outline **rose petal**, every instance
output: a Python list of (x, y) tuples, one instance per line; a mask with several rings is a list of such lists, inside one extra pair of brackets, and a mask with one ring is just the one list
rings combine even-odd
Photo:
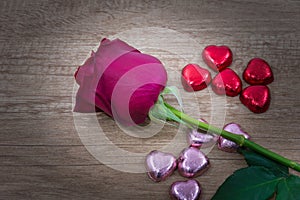
[[(80, 86), (77, 93), (76, 99), (75, 112), (94, 112), (98, 108), (114, 118), (118, 118), (119, 122), (128, 124), (144, 122), (148, 114), (150, 108), (156, 101), (160, 92), (161, 92), (166, 84), (167, 76), (165, 69), (159, 60), (152, 56), (144, 54), (122, 41), (118, 39), (111, 41), (107, 39), (103, 39), (97, 51), (90, 56), (83, 65), (79, 67), (75, 75), (76, 81)], [(115, 94), (116, 99), (112, 100), (114, 91), (119, 91)], [(113, 116), (112, 107), (114, 112), (117, 116)], [(129, 100), (125, 101), (126, 97)]]

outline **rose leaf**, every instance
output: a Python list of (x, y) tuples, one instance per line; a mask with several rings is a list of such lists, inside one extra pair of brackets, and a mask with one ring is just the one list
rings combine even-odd
[(224, 183), (220, 186), (215, 195), (213, 196), (212, 200), (243, 200), (264, 199), (268, 199), (274, 195), (278, 182), (284, 178), (275, 176), (273, 172), (266, 168), (261, 166), (251, 166), (246, 168), (240, 169), (236, 171), (230, 176), (226, 179)]
[(277, 192), (276, 196), (276, 200), (299, 200), (300, 198), (300, 179), (299, 177), (294, 175), (291, 175), (286, 178), (282, 180), (278, 183)]

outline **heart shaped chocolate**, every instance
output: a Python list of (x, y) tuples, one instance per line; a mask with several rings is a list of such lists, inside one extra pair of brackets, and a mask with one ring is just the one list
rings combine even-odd
[(260, 58), (254, 58), (250, 60), (246, 68), (243, 73), (243, 79), (248, 83), (252, 85), (266, 85), (272, 82), (273, 82), (274, 78), (273, 73), (269, 64), (264, 60)]
[(198, 91), (203, 89), (207, 87), (207, 86), (211, 81), (211, 76), (210, 72), (206, 69), (200, 67), (199, 65), (195, 64), (187, 64), (182, 70), (182, 75), (181, 79), (183, 86), (185, 90), (190, 92), (194, 91)]
[(228, 68), (226, 69), (225, 69), (215, 76), (213, 80), (212, 81), (212, 89), (215, 93), (219, 95), (223, 95), (225, 94), (232, 97), (236, 96), (241, 92), (242, 88), (242, 84), (241, 80), (237, 74), (232, 70)]
[[(218, 142), (218, 148), (223, 151), (230, 152), (236, 152), (237, 148), (238, 150), (239, 145), (231, 141), (226, 139), (221, 136), (220, 135)], [(235, 134), (242, 135), (247, 139), (251, 138), (250, 137), (250, 135), (242, 129), (240, 125), (235, 123), (230, 123), (226, 125), (225, 125), (223, 129), (226, 131), (230, 132)]]
[(195, 200), (199, 199), (201, 192), (201, 187), (198, 181), (191, 179), (193, 180), (181, 181), (177, 181), (172, 184), (170, 188), (170, 192), (169, 193), (172, 199), (177, 200)]
[(168, 177), (173, 173), (176, 168), (177, 164), (176, 158), (171, 154), (162, 152), (155, 150), (154, 150), (147, 155), (146, 160), (146, 168), (148, 176), (154, 181), (157, 182), (165, 180)]
[[(187, 140), (189, 145), (193, 147), (200, 148), (200, 147), (207, 148), (215, 144), (218, 139), (218, 136), (215, 134), (211, 134), (206, 131), (204, 131), (197, 129), (190, 129), (187, 135)], [(207, 120), (206, 122), (204, 119), (200, 119), (198, 120), (207, 124)]]
[(205, 48), (202, 53), (203, 60), (204, 60), (206, 64), (214, 70), (217, 71), (221, 71), (227, 67), (232, 63), (233, 57), (233, 56), (232, 52), (229, 47), (225, 46), (219, 46), (212, 45), (205, 47)]
[(181, 153), (178, 159), (178, 171), (182, 176), (187, 177), (194, 177), (198, 176), (202, 174), (207, 170), (210, 165), (208, 158), (197, 148), (193, 147), (188, 147), (190, 148), (185, 148)]
[(271, 99), (270, 91), (268, 87), (263, 85), (256, 85), (254, 86), (250, 86), (244, 89), (241, 93), (240, 97), (240, 101), (251, 111), (255, 113), (261, 113), (266, 112), (269, 107)]

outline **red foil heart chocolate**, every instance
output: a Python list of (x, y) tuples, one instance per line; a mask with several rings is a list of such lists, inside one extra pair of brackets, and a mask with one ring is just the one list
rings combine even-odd
[(182, 70), (182, 75), (181, 80), (185, 90), (190, 92), (194, 91), (198, 91), (203, 89), (207, 87), (207, 86), (211, 81), (211, 75), (209, 71), (203, 68), (196, 64), (187, 64)]
[(236, 96), (241, 92), (242, 88), (242, 84), (241, 80), (237, 74), (232, 70), (228, 68), (226, 69), (225, 69), (218, 74), (216, 75), (212, 81), (212, 89), (215, 93), (219, 95), (223, 95), (225, 94), (232, 97)]
[(205, 48), (202, 53), (203, 60), (204, 60), (206, 64), (214, 70), (217, 71), (221, 71), (227, 67), (231, 65), (233, 57), (232, 52), (229, 47), (225, 46), (219, 46), (212, 45), (205, 47)]
[(270, 91), (268, 87), (263, 85), (257, 85), (253, 86), (250, 86), (244, 89), (241, 93), (240, 97), (240, 101), (251, 111), (255, 113), (262, 113), (266, 111), (269, 107), (271, 98), (270, 93)]
[(146, 158), (146, 167), (148, 176), (154, 181), (157, 182), (165, 180), (168, 177), (173, 173), (177, 166), (177, 162), (175, 157), (171, 154), (162, 152), (156, 150), (149, 153)]
[(250, 60), (246, 68), (243, 73), (243, 79), (248, 83), (252, 85), (266, 85), (274, 81), (273, 73), (271, 69), (269, 64), (264, 60), (260, 58), (252, 58), (254, 59)]
[(172, 199), (177, 200), (198, 200), (201, 193), (201, 189), (200, 185), (198, 181), (191, 179), (193, 180), (181, 181), (177, 181), (172, 184), (170, 188), (170, 192), (169, 193)]

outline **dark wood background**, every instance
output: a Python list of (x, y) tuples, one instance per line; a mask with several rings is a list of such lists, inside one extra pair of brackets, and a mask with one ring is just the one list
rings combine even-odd
[[(234, 54), (235, 60), (232, 68), (240, 75), (251, 57), (262, 57), (271, 64), (276, 80), (270, 85), (272, 100), (269, 111), (258, 115), (250, 112), (235, 98), (227, 98), (225, 123), (235, 121), (252, 135), (254, 141), (300, 163), (300, 142), (299, 131), (300, 103), (299, 99), (300, 77), (299, 59), (300, 55), (300, 1), (219, 1), (215, 0), (203, 1), (137, 1), (118, 0), (108, 1), (75, 1), (69, 0), (37, 1), (1, 0), (0, 5), (0, 169), (0, 199), (168, 199), (168, 188), (174, 180), (184, 180), (176, 173), (165, 182), (154, 183), (144, 174), (127, 173), (111, 169), (94, 158), (83, 145), (75, 128), (72, 110), (72, 98), (74, 82), (73, 73), (102, 38), (112, 36), (126, 30), (151, 27), (169, 29), (187, 35), (199, 42), (199, 47), (211, 44), (224, 44), (230, 46)], [(222, 152), (215, 149), (207, 155), (211, 159), (212, 166), (207, 173), (197, 179), (203, 187), (202, 199), (210, 199), (220, 185), (234, 170), (246, 166), (244, 161), (240, 155)], [(113, 142), (126, 150), (147, 151), (161, 147), (172, 139), (174, 128), (166, 126), (159, 135), (147, 140), (132, 139), (119, 131), (112, 120), (100, 113), (99, 120), (106, 129), (106, 133)], [(172, 45), (169, 52), (152, 49), (148, 51), (166, 63), (166, 67), (175, 67), (171, 70), (180, 72), (184, 62), (172, 53), (173, 49), (180, 52), (186, 44), (186, 38), (171, 37), (162, 30), (156, 42), (171, 41)], [(135, 39), (152, 45), (153, 39), (148, 41), (149, 33), (145, 32), (145, 40), (142, 36)], [(209, 104), (209, 99), (200, 98), (201, 105)], [(188, 62), (189, 54), (182, 50), (182, 55)], [(193, 110), (195, 105), (188, 101), (188, 109)], [(209, 116), (204, 107), (201, 116)], [(146, 46), (135, 46), (146, 50)], [(124, 37), (125, 41), (134, 39)]]

